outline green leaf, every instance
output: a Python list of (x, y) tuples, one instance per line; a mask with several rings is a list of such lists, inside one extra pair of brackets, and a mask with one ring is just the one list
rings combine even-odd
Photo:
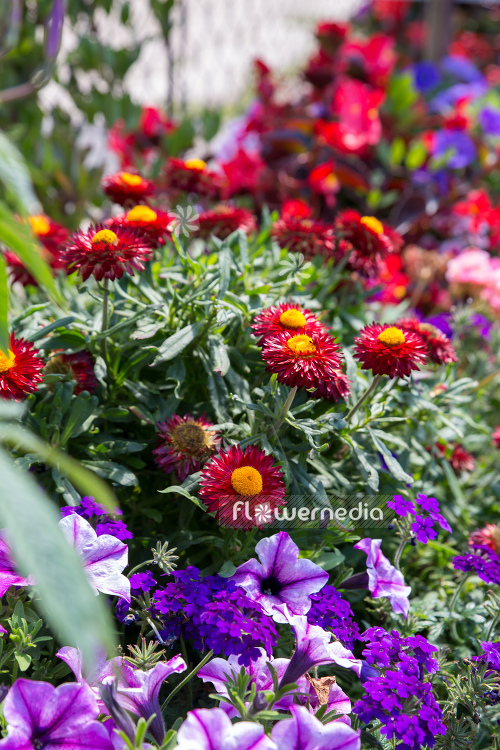
[(393, 477), (398, 481), (401, 481), (407, 483), (413, 483), (414, 481), (413, 477), (405, 472), (397, 460), (393, 456), (391, 452), (387, 447), (373, 432), (370, 428), (367, 428), (376, 449), (382, 453), (386, 464)]
[(171, 360), (181, 352), (191, 343), (192, 343), (204, 327), (205, 323), (201, 321), (184, 327), (168, 338), (163, 343), (158, 349), (158, 353), (151, 365), (155, 366), (163, 362)]
[(209, 342), (210, 358), (213, 371), (219, 375), (222, 376), (226, 375), (230, 367), (230, 362), (226, 347), (222, 338), (222, 336), (209, 336)]
[(0, 449), (0, 474), (2, 478), (0, 493), (0, 524), (5, 527), (15, 560), (22, 574), (26, 576), (34, 575), (41, 613), (63, 645), (80, 646), (85, 660), (92, 661), (98, 646), (112, 647), (114, 641), (109, 613), (103, 598), (95, 596), (83, 570), (81, 561), (76, 551), (69, 545), (58, 526), (59, 514), (55, 506), (42, 492), (32, 477), (15, 469), (6, 453)]
[(26, 671), (29, 667), (31, 663), (31, 658), (28, 654), (22, 653), (15, 653), (14, 655), (17, 662), (19, 666), (20, 671), (22, 672)]
[(411, 143), (407, 152), (405, 162), (407, 168), (411, 170), (417, 169), (423, 165), (427, 158), (428, 154), (427, 150), (422, 141), (416, 140)]
[(29, 171), (25, 161), (22, 155), (14, 144), (6, 137), (4, 133), (0, 132), (0, 179), (4, 184), (8, 194), (12, 197), (18, 211), (26, 215), (38, 213), (43, 209), (34, 192)]
[(206, 511), (206, 507), (200, 500), (189, 493), (188, 490), (181, 486), (177, 485), (175, 486), (171, 486), (163, 490), (157, 491), (162, 494), (178, 494), (188, 499), (200, 508)]
[(40, 285), (45, 288), (52, 298), (59, 304), (64, 305), (64, 300), (57, 288), (50, 268), (43, 258), (41, 245), (34, 238), (29, 226), (21, 221), (16, 220), (4, 203), (0, 201), (0, 241), (14, 252), (20, 259)]
[(8, 279), (6, 263), (2, 254), (0, 252), (0, 349), (4, 354), (8, 354), (9, 342), (8, 311), (8, 301), (9, 297), (8, 288)]
[(227, 578), (233, 576), (236, 570), (236, 567), (232, 561), (227, 560), (229, 561), (225, 561), (218, 573), (220, 577)]
[(123, 486), (138, 486), (138, 480), (134, 473), (127, 468), (117, 463), (109, 461), (93, 461), (82, 461), (82, 464), (92, 470), (100, 477), (107, 479), (116, 484)]

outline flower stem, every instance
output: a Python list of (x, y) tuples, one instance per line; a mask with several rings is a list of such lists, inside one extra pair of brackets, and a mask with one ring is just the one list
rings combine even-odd
[(453, 613), (459, 597), (464, 587), (467, 580), (468, 576), (464, 576), (460, 583), (457, 587), (450, 603), (450, 613)]
[(127, 575), (127, 578), (129, 578), (135, 573), (142, 568), (148, 566), (146, 565), (154, 564), (154, 560), (149, 560), (135, 566)]
[(175, 695), (184, 687), (213, 656), (213, 650), (210, 650), (204, 658), (174, 689), (170, 694), (165, 701), (162, 706), (162, 713), (166, 708), (166, 707)]
[(277, 433), (279, 429), (283, 423), (286, 416), (291, 406), (295, 396), (297, 392), (297, 387), (292, 387), (290, 392), (276, 421), (271, 428), (274, 433)]
[(405, 532), (401, 540), (395, 555), (394, 561), (394, 565), (398, 570), (399, 568), (399, 564), (402, 553), (407, 543), (408, 539), (408, 534)]
[(364, 392), (352, 408), (351, 408), (346, 417), (346, 421), (349, 421), (359, 408), (362, 404), (374, 391), (378, 385), (381, 379), (382, 375), (376, 375), (368, 388)]
[[(103, 280), (102, 316), (101, 332), (104, 333), (108, 328), (108, 311), (109, 289), (109, 282), (107, 278)], [(108, 359), (107, 354), (107, 338), (104, 336), (101, 341), (101, 353), (107, 368), (107, 363)]]
[(497, 624), (500, 617), (500, 613), (497, 613), (493, 619), (488, 629), (485, 639), (485, 641), (490, 641), (491, 638), (495, 630), (495, 628)]

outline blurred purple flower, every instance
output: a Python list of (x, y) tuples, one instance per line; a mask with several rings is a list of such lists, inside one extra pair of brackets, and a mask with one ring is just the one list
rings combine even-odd
[(361, 746), (360, 733), (341, 721), (333, 721), (324, 725), (303, 706), (292, 706), (290, 710), (292, 714), (291, 719), (284, 719), (276, 723), (272, 731), (272, 738), (280, 750), (358, 750)]
[(4, 531), (0, 531), (0, 599), (11, 586), (25, 586), (29, 584), (29, 580), (18, 573), (15, 568), (15, 564), (9, 547), (6, 540)]
[(441, 82), (441, 76), (437, 67), (435, 64), (429, 61), (417, 62), (413, 67), (414, 81), (416, 89), (421, 92), (424, 93), (432, 89)]
[(466, 83), (471, 83), (484, 82), (484, 77), (474, 64), (470, 60), (463, 56), (459, 55), (451, 55), (443, 58), (441, 62), (441, 68), (444, 73), (454, 76), (457, 79)]
[(439, 93), (432, 99), (429, 105), (431, 111), (443, 113), (452, 109), (457, 101), (463, 99), (469, 99), (473, 100), (478, 99), (484, 95), (488, 89), (487, 83), (483, 79), (479, 81), (470, 83), (458, 83)]
[(75, 683), (63, 684), (56, 688), (48, 683), (19, 678), (11, 687), (3, 705), (3, 712), (9, 733), (0, 742), (0, 750), (51, 750), (114, 750), (106, 730), (96, 719), (98, 715), (98, 708), (95, 698), (87, 685)]
[(490, 107), (485, 107), (480, 111), (478, 118), (480, 124), (484, 132), (490, 135), (500, 135), (500, 112), (498, 109), (494, 109)]
[(115, 657), (108, 660), (106, 649), (97, 649), (93, 663), (89, 665), (84, 665), (82, 653), (79, 649), (72, 647), (63, 647), (55, 655), (65, 662), (73, 672), (78, 683), (86, 683), (91, 689), (94, 694), (98, 704), (100, 713), (105, 713), (104, 709), (104, 705), (100, 699), (99, 684), (103, 682), (105, 678), (118, 675), (123, 661), (123, 657)]
[(106, 594), (115, 595), (130, 602), (130, 581), (121, 573), (128, 563), (128, 546), (114, 537), (105, 534), (98, 537), (95, 531), (84, 518), (76, 514), (72, 514), (60, 520), (59, 525), (69, 543), (73, 545), (82, 559), (84, 570), (91, 585), (97, 595), (99, 591)]
[(65, 15), (65, 0), (54, 0), (52, 8), (45, 22), (45, 51), (48, 58), (52, 61), (57, 56), (60, 46)]
[(177, 735), (177, 744), (174, 750), (225, 750), (278, 750), (276, 744), (265, 734), (263, 726), (259, 723), (243, 721), (233, 725), (225, 712), (219, 708), (197, 709), (189, 712), (186, 719), (181, 726)]
[(406, 617), (409, 609), (409, 602), (408, 597), (411, 592), (411, 587), (405, 585), (403, 574), (393, 566), (380, 550), (382, 539), (375, 539), (365, 538), (354, 545), (354, 548), (363, 551), (367, 556), (368, 587), (373, 598), (388, 597), (391, 604), (393, 611)]
[(309, 595), (317, 592), (328, 582), (328, 573), (310, 560), (298, 558), (299, 549), (286, 532), (280, 532), (274, 536), (262, 539), (255, 548), (260, 560), (251, 559), (238, 567), (232, 579), (247, 592), (248, 597), (257, 602), (264, 608), (264, 612), (278, 622), (287, 622), (280, 605), (286, 604), (290, 612), (294, 615), (306, 614), (312, 605)]
[(455, 169), (465, 168), (477, 158), (477, 152), (475, 144), (469, 136), (463, 131), (448, 129), (439, 130), (434, 133), (434, 143), (433, 156), (437, 158), (443, 157), (450, 153), (447, 157), (446, 163), (447, 167)]
[(475, 313), (470, 316), (469, 323), (470, 321), (471, 326), (476, 327), (480, 336), (486, 339), (489, 339), (491, 334), (491, 330), (493, 323), (484, 316), (479, 313)]

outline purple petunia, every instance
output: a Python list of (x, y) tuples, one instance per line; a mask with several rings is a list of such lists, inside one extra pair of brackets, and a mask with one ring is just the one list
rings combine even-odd
[(341, 721), (333, 721), (324, 725), (303, 706), (292, 706), (290, 710), (292, 715), (290, 719), (284, 719), (276, 723), (272, 731), (272, 738), (280, 750), (359, 750), (361, 746), (360, 731), (352, 729), (349, 725)]
[(82, 561), (83, 567), (89, 581), (96, 594), (100, 592), (117, 596), (130, 602), (130, 581), (121, 573), (128, 563), (128, 548), (123, 542), (109, 535), (103, 535), (99, 537), (90, 525), (81, 515), (71, 514), (60, 520), (59, 525), (68, 542), (74, 546)]
[(359, 549), (367, 554), (368, 587), (373, 598), (385, 597), (389, 598), (393, 611), (406, 617), (409, 609), (409, 602), (408, 597), (411, 592), (411, 587), (406, 585), (402, 573), (393, 566), (381, 551), (382, 539), (374, 539), (366, 538), (354, 545), (354, 549)]
[(95, 502), (94, 498), (89, 496), (83, 496), (80, 505), (74, 506), (68, 506), (61, 508), (61, 514), (63, 518), (69, 515), (76, 514), (81, 516), (91, 523), (95, 528), (98, 537), (106, 533), (123, 541), (133, 538), (133, 535), (128, 529), (125, 523), (121, 520), (115, 518), (115, 516), (122, 516), (122, 511), (118, 508), (114, 508), (111, 516), (105, 507)]
[(61, 685), (56, 688), (48, 683), (22, 679), (16, 681), (9, 691), (3, 705), (3, 713), (7, 724), (8, 732), (6, 737), (0, 741), (0, 750), (52, 750), (110, 750), (114, 749), (108, 733), (101, 723), (97, 722), (98, 708), (94, 695), (86, 684), (70, 683)]
[(261, 540), (255, 548), (260, 560), (251, 559), (238, 567), (233, 577), (234, 581), (245, 590), (250, 598), (261, 605), (266, 613), (278, 622), (286, 622), (280, 605), (286, 604), (290, 613), (297, 615), (306, 614), (311, 606), (310, 595), (321, 590), (328, 580), (328, 573), (310, 560), (299, 559), (299, 549), (286, 532), (280, 532), (276, 535)]
[(177, 735), (177, 744), (173, 750), (223, 750), (278, 750), (277, 745), (265, 734), (264, 727), (259, 723), (243, 721), (233, 725), (226, 713), (220, 707), (211, 709), (196, 709), (189, 712), (186, 719), (181, 726)]
[(0, 531), (0, 599), (11, 586), (25, 586), (30, 583), (29, 579), (22, 576), (17, 572), (11, 551), (6, 540), (4, 531)]
[(108, 677), (112, 677), (118, 675), (120, 669), (123, 661), (123, 657), (114, 657), (108, 660), (105, 649), (100, 649), (95, 653), (93, 663), (89, 665), (84, 665), (82, 653), (79, 649), (72, 647), (63, 647), (55, 654), (70, 667), (73, 672), (78, 683), (86, 683), (92, 691), (97, 701), (100, 714), (105, 712), (101, 699), (98, 686)]

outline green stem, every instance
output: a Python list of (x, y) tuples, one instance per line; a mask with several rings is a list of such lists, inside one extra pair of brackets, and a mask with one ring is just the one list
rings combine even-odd
[(359, 408), (362, 404), (374, 391), (378, 385), (381, 379), (382, 375), (376, 375), (368, 388), (364, 392), (355, 404), (348, 413), (346, 417), (346, 421), (349, 421)]
[(493, 619), (488, 629), (485, 639), (485, 641), (490, 641), (491, 638), (494, 632), (496, 625), (498, 622), (500, 615), (500, 613), (497, 613)]
[[(109, 283), (108, 279), (104, 279), (103, 282), (102, 314), (101, 334), (108, 330), (108, 311), (109, 289)], [(107, 353), (107, 340), (105, 336), (101, 339), (101, 353), (107, 367), (108, 360)]]
[[(188, 693), (188, 708), (190, 711), (193, 707), (193, 696), (192, 683), (190, 680), (187, 685)], [(180, 642), (182, 654), (186, 665), (189, 665), (186, 646), (184, 639), (182, 635), (180, 635)]]
[(464, 587), (467, 580), (468, 576), (464, 576), (457, 588), (452, 598), (450, 605), (450, 613), (454, 612), (456, 604), (461, 593)]
[(129, 578), (135, 573), (142, 568), (148, 566), (146, 565), (154, 564), (154, 560), (149, 560), (140, 564), (139, 564), (132, 569), (127, 575), (128, 579)]
[(398, 570), (399, 568), (399, 564), (401, 556), (405, 546), (406, 546), (408, 539), (408, 534), (404, 533), (397, 550), (396, 553), (394, 560), (394, 565)]
[(14, 662), (12, 676), (12, 684), (14, 684), (17, 678), (18, 670), (18, 663), (16, 659), (14, 659)]
[(293, 387), (290, 392), (276, 421), (273, 425), (271, 429), (276, 434), (283, 423), (286, 416), (291, 406), (295, 396), (297, 392), (297, 387)]
[(162, 706), (162, 713), (166, 708), (166, 707), (170, 702), (175, 695), (184, 687), (213, 656), (213, 650), (210, 650), (201, 662), (188, 674), (186, 678), (179, 683), (170, 694), (165, 701)]

